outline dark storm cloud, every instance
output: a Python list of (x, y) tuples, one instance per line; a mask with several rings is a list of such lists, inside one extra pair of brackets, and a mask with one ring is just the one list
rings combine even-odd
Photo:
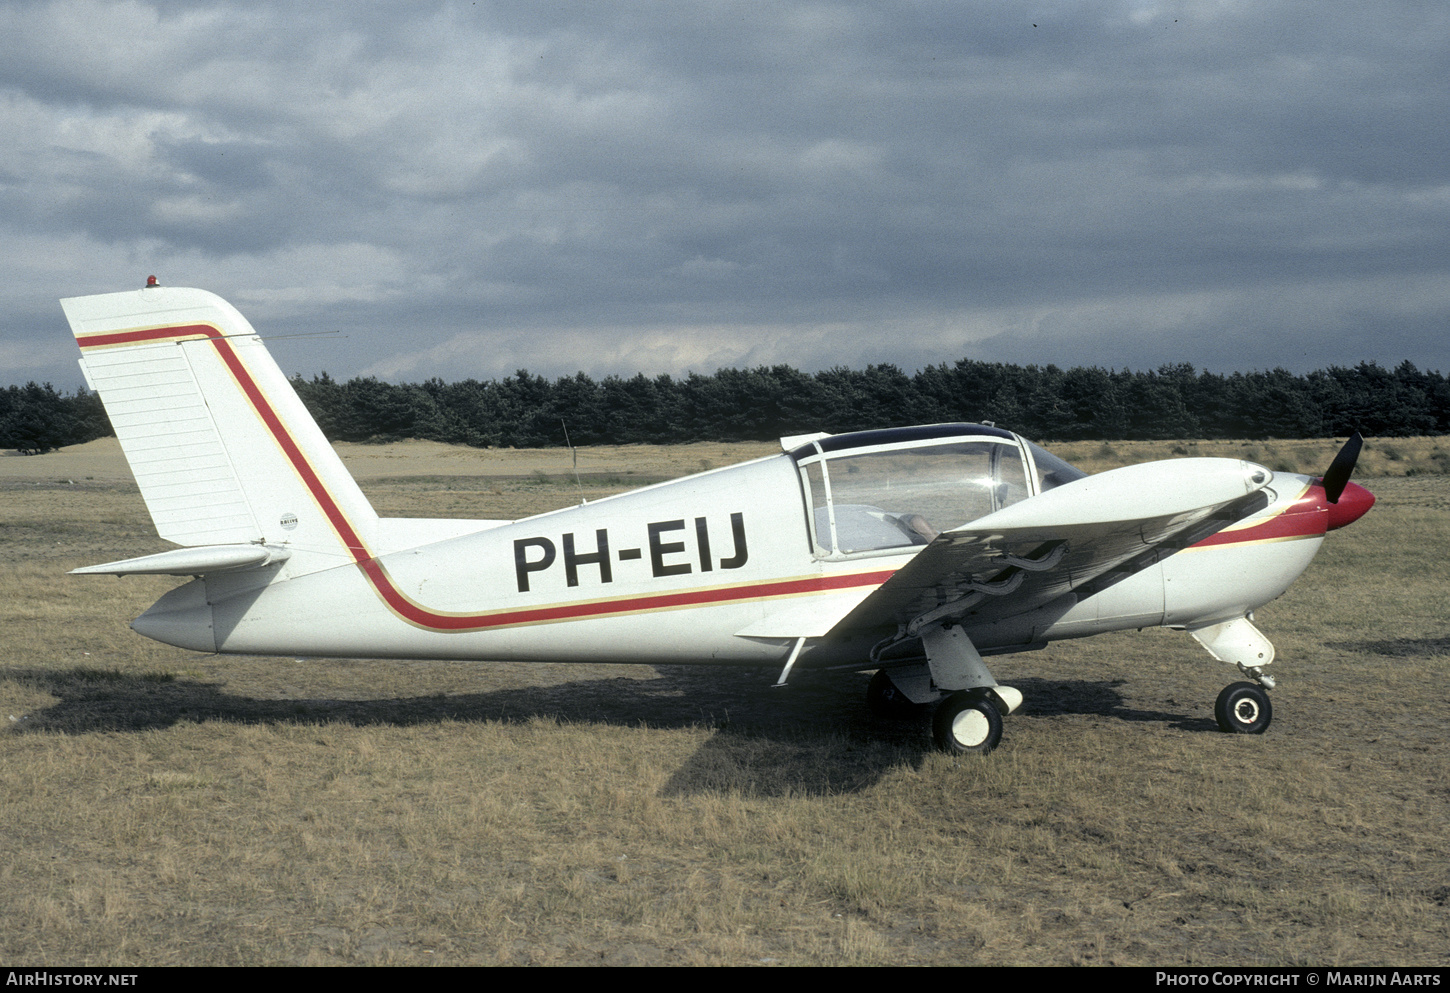
[(64, 3), (0, 12), (0, 242), (12, 271), (0, 357), (17, 380), (69, 365), (68, 344), (51, 299), (135, 285), (149, 272), (223, 293), (264, 328), (348, 329), (348, 346), (286, 345), (290, 369), (402, 377), (500, 375), (523, 365), (545, 373), (709, 370), (720, 364), (786, 361), (805, 368), (887, 361), (911, 367), (960, 357), (1141, 367), (1180, 361), (1221, 369), (1379, 360), (1444, 367), (1441, 333), (1449, 313), (1450, 129), (1442, 125), (1450, 15), (1421, 4), (1061, 3), (1031, 14), (1015, 5), (944, 3), (288, 4)]

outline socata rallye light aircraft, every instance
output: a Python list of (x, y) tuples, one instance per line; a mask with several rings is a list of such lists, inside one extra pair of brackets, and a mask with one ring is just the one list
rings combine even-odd
[(949, 753), (990, 753), (1023, 695), (995, 681), (983, 657), (1040, 648), (1055, 640), (1157, 625), (1188, 631), (1211, 655), (1243, 674), (1218, 697), (1215, 717), (1226, 732), (1262, 733), (1270, 724), (1273, 647), (1252, 622), (1252, 610), (1280, 596), (1312, 560), (1327, 532), (1358, 520), (1375, 498), (1349, 480), (1361, 442), (1352, 437), (1321, 480), (1225, 458), (1186, 458), (1135, 465), (1089, 476), (1031, 442), (992, 425), (949, 424), (782, 438), (782, 453), (517, 521), (379, 518), (246, 319), (225, 301), (202, 290), (155, 287), (63, 300), (90, 386), (100, 394), (160, 536), (182, 547), (152, 555), (73, 570), (79, 574), (192, 576), (133, 622), (134, 631), (165, 643), (207, 653), (521, 661), (780, 665), (779, 686), (796, 669), (876, 670), (867, 697), (878, 713), (933, 710), (934, 739)]

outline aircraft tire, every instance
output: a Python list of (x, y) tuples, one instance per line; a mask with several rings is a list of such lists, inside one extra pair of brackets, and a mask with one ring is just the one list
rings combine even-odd
[(979, 692), (960, 691), (950, 695), (937, 706), (933, 720), (934, 739), (938, 748), (947, 753), (957, 755), (987, 755), (1000, 743), (1003, 731), (1003, 719), (996, 705)]
[(919, 715), (925, 710), (924, 706), (912, 702), (892, 681), (886, 670), (877, 670), (867, 687), (867, 705), (872, 714), (880, 718), (893, 719), (903, 719)]
[(1272, 723), (1272, 705), (1267, 692), (1260, 686), (1254, 683), (1242, 681), (1228, 685), (1219, 695), (1215, 704), (1215, 717), (1220, 729), (1227, 733), (1244, 734), (1263, 734)]

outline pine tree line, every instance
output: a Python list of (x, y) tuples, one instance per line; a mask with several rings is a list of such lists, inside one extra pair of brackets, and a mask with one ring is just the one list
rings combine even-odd
[(761, 440), (818, 430), (840, 432), (923, 423), (989, 420), (1034, 439), (1050, 440), (1326, 437), (1361, 431), (1370, 437), (1450, 433), (1450, 381), (1439, 372), (1422, 372), (1407, 361), (1391, 371), (1371, 362), (1296, 375), (1283, 370), (1219, 375), (1176, 364), (1148, 372), (1010, 365), (963, 360), (906, 374), (893, 365), (872, 365), (863, 370), (835, 368), (809, 375), (787, 366), (719, 370), (714, 375), (610, 377), (597, 381), (582, 373), (550, 381), (522, 370), (501, 380), (392, 385), (370, 377), (338, 383), (325, 374), (292, 382), (330, 439), (356, 441), (383, 441), (412, 438), (478, 446), (543, 447), (564, 444), (565, 434), (577, 445)]
[[(500, 380), (392, 384), (368, 377), (338, 383), (326, 374), (291, 382), (330, 440), (383, 442), (411, 438), (482, 447), (549, 447), (571, 441), (578, 445), (760, 440), (819, 430), (838, 432), (945, 421), (991, 421), (1039, 440), (1340, 437), (1357, 430), (1374, 437), (1450, 433), (1450, 381), (1438, 372), (1422, 372), (1407, 360), (1391, 371), (1371, 362), (1296, 375), (1283, 370), (1225, 375), (1198, 371), (1185, 363), (1147, 372), (1008, 365), (963, 359), (907, 375), (894, 365), (872, 365), (861, 371), (837, 367), (810, 375), (786, 366), (718, 370), (714, 375), (609, 377), (597, 381), (582, 373), (552, 380), (522, 370)], [(70, 396), (33, 383), (0, 390), (0, 447), (38, 453), (112, 433), (97, 396), (82, 390)]]

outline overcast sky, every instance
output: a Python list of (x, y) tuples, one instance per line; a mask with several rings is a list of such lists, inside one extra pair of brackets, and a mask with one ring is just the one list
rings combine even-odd
[(544, 375), (655, 373), (786, 363), (807, 370), (890, 361), (908, 370), (958, 359), (1142, 369), (1183, 361), (1218, 372), (1285, 367), (1297, 372), (1365, 360), (1450, 370), (1450, 8), (1439, 2), (1127, 2), (628, 2), (9, 2), (0, 18), (0, 384), (39, 379), (69, 390), (81, 383), (58, 297), (139, 287), (148, 275), (221, 293), (266, 336), (339, 330), (346, 338), (283, 338), (272, 346), (286, 372), (410, 380), (502, 377), (522, 367)]

